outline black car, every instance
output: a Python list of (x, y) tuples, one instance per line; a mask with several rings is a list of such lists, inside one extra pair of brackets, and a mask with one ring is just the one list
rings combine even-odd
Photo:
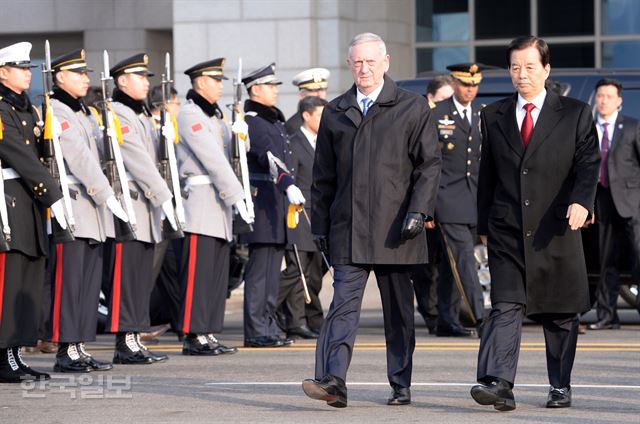
[[(619, 80), (623, 86), (623, 101), (621, 113), (640, 120), (640, 69), (552, 69), (549, 79), (559, 83), (562, 95), (572, 97), (583, 101), (591, 105), (595, 109), (595, 85), (601, 78), (611, 78)], [(491, 69), (483, 71), (483, 79), (478, 92), (477, 99), (480, 103), (489, 104), (508, 96), (512, 95), (515, 91), (507, 69)], [(621, 297), (631, 305), (635, 305), (635, 298), (638, 294), (638, 283), (640, 283), (640, 264), (633, 264), (631, 258), (625, 256), (622, 260), (621, 287)], [(583, 231), (583, 245), (591, 284), (596, 284), (599, 277), (599, 264), (596, 223)], [(435, 76), (442, 73), (429, 72), (418, 75), (415, 79), (396, 81), (399, 87), (424, 95), (429, 81)], [(481, 266), (481, 271), (486, 273), (485, 264)], [(476, 258), (486, 256), (477, 253)], [(622, 251), (630, 252), (628, 248)]]

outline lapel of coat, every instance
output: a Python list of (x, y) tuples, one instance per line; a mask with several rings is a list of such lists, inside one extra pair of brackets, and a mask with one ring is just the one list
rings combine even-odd
[(615, 124), (614, 136), (611, 142), (610, 153), (617, 148), (620, 143), (621, 139), (623, 135), (624, 127), (624, 117), (620, 114), (618, 114)]
[(501, 107), (499, 108), (497, 112), (501, 116), (496, 120), (503, 134), (512, 150), (521, 157), (524, 155), (524, 146), (518, 129), (515, 110), (517, 99), (517, 93), (512, 98), (502, 103)]
[(561, 119), (563, 115), (561, 112), (562, 108), (562, 104), (558, 96), (551, 92), (547, 92), (547, 94), (541, 111), (534, 128), (533, 134), (524, 155), (524, 160), (526, 160), (547, 140), (549, 135)]
[(356, 88), (355, 83), (351, 89), (344, 94), (338, 104), (338, 108), (344, 111), (347, 118), (358, 128), (362, 121), (362, 114), (360, 109), (357, 103), (356, 92)]
[(296, 141), (301, 145), (304, 150), (309, 156), (312, 162), (313, 162), (314, 157), (315, 155), (315, 151), (308, 140), (304, 133), (299, 129), (298, 129), (296, 133)]

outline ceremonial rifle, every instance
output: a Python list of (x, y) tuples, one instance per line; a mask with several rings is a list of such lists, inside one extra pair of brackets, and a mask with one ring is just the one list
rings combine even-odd
[[(231, 157), (231, 164), (235, 174), (243, 186), (244, 192), (244, 199), (248, 213), (251, 218), (255, 218), (254, 206), (249, 178), (249, 173), (246, 154), (247, 150), (246, 148), (248, 135), (239, 135), (232, 132)], [(239, 57), (237, 76), (233, 83), (234, 89), (234, 98), (232, 108), (232, 124), (239, 120), (244, 121), (244, 116), (241, 109), (242, 93), (242, 59)], [(241, 234), (248, 233), (253, 231), (253, 225), (246, 223), (238, 214), (234, 215), (233, 228), (235, 234)]]
[[(171, 96), (170, 92), (173, 81), (171, 78), (170, 57), (170, 53), (166, 53), (165, 58), (165, 71), (162, 75), (161, 85), (162, 97), (162, 104), (160, 108), (159, 152), (159, 171), (173, 196), (174, 215), (177, 228), (174, 231), (166, 218), (162, 224), (162, 232), (164, 240), (180, 238), (184, 237), (183, 224), (184, 217), (176, 213), (176, 209), (183, 211), (182, 199), (174, 145), (178, 143), (178, 134), (175, 119), (169, 112), (167, 103)], [(162, 130), (166, 122), (170, 122), (174, 129), (174, 140), (168, 140)]]
[(67, 228), (63, 229), (51, 215), (51, 211), (49, 208), (52, 241), (57, 244), (76, 240), (73, 234), (75, 222), (71, 205), (71, 199), (63, 156), (59, 142), (60, 130), (60, 125), (55, 117), (50, 101), (50, 97), (53, 93), (53, 74), (51, 66), (51, 62), (50, 45), (48, 39), (45, 42), (45, 61), (42, 65), (42, 72), (44, 95), (44, 99), (42, 105), (42, 115), (44, 118), (44, 122), (38, 122), (39, 126), (44, 128), (41, 145), (41, 149), (40, 153), (44, 164), (47, 168), (52, 176), (59, 183), (63, 196), (63, 200), (67, 223)]
[(116, 198), (127, 214), (129, 221), (125, 222), (113, 214), (114, 221), (115, 240), (119, 242), (135, 240), (136, 221), (125, 168), (119, 146), (123, 143), (118, 117), (111, 109), (111, 99), (108, 84), (113, 79), (110, 75), (108, 54), (106, 49), (103, 53), (103, 72), (101, 72), (102, 101), (100, 103), (100, 111), (102, 123), (101, 128), (103, 135), (102, 169), (112, 188)]

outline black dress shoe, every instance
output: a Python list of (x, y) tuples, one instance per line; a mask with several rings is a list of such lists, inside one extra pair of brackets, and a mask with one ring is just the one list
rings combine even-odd
[(143, 355), (152, 359), (152, 362), (160, 362), (168, 360), (170, 356), (163, 354), (157, 354), (151, 351), (141, 342), (140, 333), (135, 333), (136, 337), (136, 341)]
[(19, 383), (25, 380), (33, 380), (33, 377), (27, 374), (23, 371), (19, 367), (11, 349), (0, 349), (0, 383)]
[(288, 337), (286, 338), (284, 338), (278, 335), (274, 335), (276, 336), (268, 336), (272, 339), (279, 343), (281, 343), (282, 346), (288, 346), (294, 343), (294, 340)]
[(482, 405), (493, 405), (496, 410), (501, 411), (510, 411), (515, 409), (516, 405), (510, 383), (500, 379), (492, 381), (489, 385), (482, 384), (473, 386), (471, 390), (471, 395), (476, 402)]
[(305, 325), (298, 327), (287, 330), (287, 338), (292, 339), (298, 338), (307, 339), (317, 339), (319, 336), (319, 334), (311, 330)]
[(551, 387), (546, 405), (547, 408), (563, 408), (571, 406), (571, 388), (557, 388)]
[(32, 378), (40, 380), (48, 380), (51, 378), (49, 373), (44, 372), (35, 370), (25, 363), (21, 356), (21, 347), (17, 346), (10, 349), (15, 360), (19, 368), (26, 374), (28, 378)]
[(620, 326), (621, 327), (619, 322), (614, 322), (602, 320), (592, 324), (589, 324), (587, 327), (588, 330), (594, 330), (615, 329), (620, 329)]
[(215, 350), (220, 354), (233, 354), (237, 353), (238, 349), (237, 347), (229, 347), (219, 342), (217, 338), (212, 334), (208, 334), (207, 339), (210, 347)]
[(81, 343), (76, 343), (76, 348), (80, 356), (82, 361), (94, 371), (104, 371), (111, 370), (113, 367), (112, 363), (105, 361), (101, 361), (97, 360), (90, 354), (86, 351), (84, 342), (79, 342)]
[(220, 354), (220, 351), (213, 348), (210, 344), (208, 339), (206, 335), (187, 334), (184, 339), (182, 351), (182, 355), (203, 356), (215, 356)]
[(406, 387), (393, 387), (392, 395), (387, 402), (388, 405), (407, 405), (411, 403), (411, 399), (410, 388)]
[(343, 408), (347, 406), (347, 390), (346, 385), (343, 379), (335, 376), (327, 375), (320, 380), (312, 379), (307, 379), (302, 382), (303, 390), (307, 396), (313, 399), (321, 400), (325, 401), (330, 406), (338, 408)]
[(56, 360), (53, 368), (54, 372), (71, 373), (86, 373), (92, 370), (90, 366), (82, 360), (75, 343), (60, 343), (56, 356)]
[(441, 337), (469, 337), (474, 334), (472, 331), (462, 327), (454, 327), (438, 325), (436, 329), (436, 336)]
[(258, 336), (260, 337), (245, 338), (244, 343), (244, 347), (257, 348), (267, 348), (280, 347), (284, 346), (283, 341), (267, 336)]
[(113, 362), (115, 364), (149, 364), (153, 363), (153, 359), (143, 354), (137, 342), (135, 334), (131, 332), (126, 333), (118, 333), (116, 337), (116, 349), (114, 353)]

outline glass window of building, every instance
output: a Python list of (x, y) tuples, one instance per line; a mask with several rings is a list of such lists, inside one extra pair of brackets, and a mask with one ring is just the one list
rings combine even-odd
[(640, 41), (617, 41), (615, 42), (604, 42), (602, 45), (602, 67), (607, 68), (640, 68)]
[(602, 34), (640, 34), (640, 1), (636, 0), (602, 0)]
[(507, 68), (508, 64), (507, 62), (506, 55), (507, 46), (498, 46), (476, 47), (476, 60), (481, 63), (502, 68)]
[(550, 62), (552, 67), (560, 68), (595, 67), (595, 54), (594, 43), (577, 43), (563, 44), (549, 43), (550, 55)]
[(530, 0), (475, 0), (475, 13), (476, 39), (503, 38), (513, 38), (517, 36), (530, 33)]
[(449, 41), (454, 40), (463, 41), (469, 39), (469, 25), (468, 4), (468, 0), (416, 0), (416, 42), (443, 41)]
[(466, 62), (469, 60), (469, 49), (466, 47), (440, 47), (438, 48), (418, 48), (417, 51), (416, 61), (417, 65), (417, 73), (434, 70), (435, 71), (446, 71), (446, 66), (457, 63)]
[(578, 0), (538, 0), (538, 32), (541, 37), (550, 36), (581, 35), (592, 35), (594, 31), (594, 5), (593, 1)]

